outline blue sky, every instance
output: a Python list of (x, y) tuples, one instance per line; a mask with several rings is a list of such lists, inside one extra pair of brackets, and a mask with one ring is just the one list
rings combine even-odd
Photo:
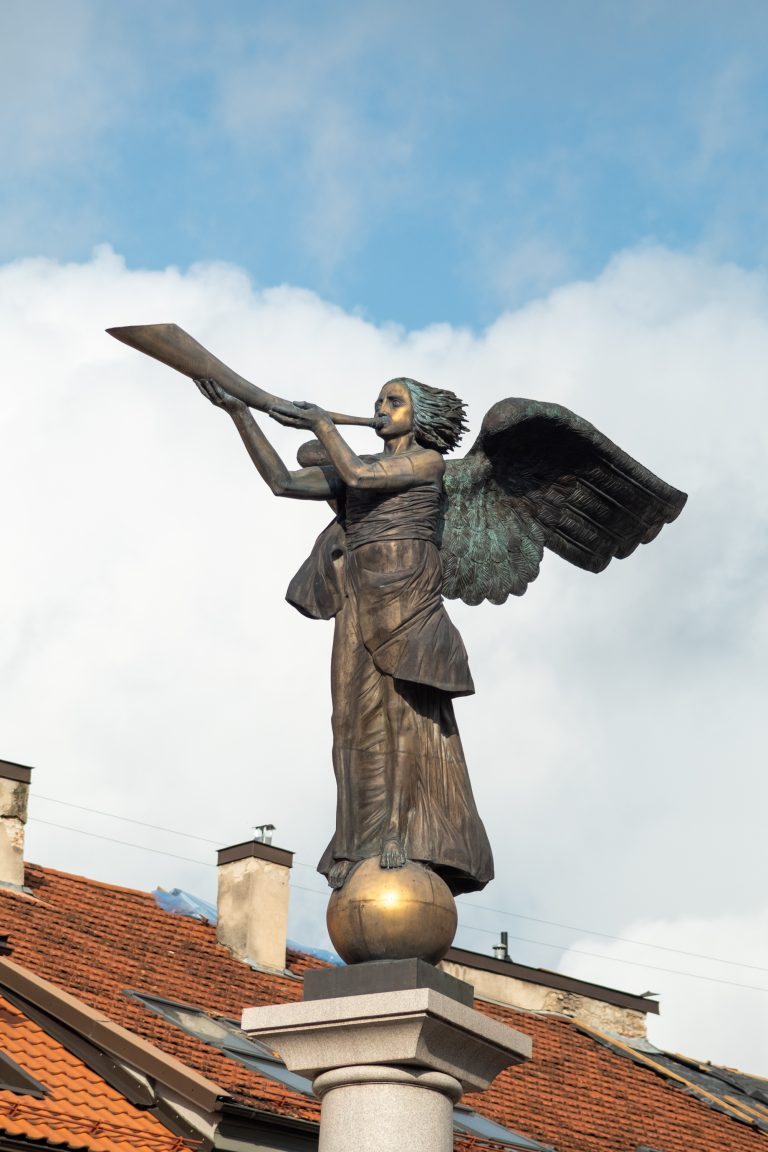
[(764, 109), (768, 103), (768, 23), (761, 3), (564, 2), (374, 3), (143, 2), (104, 5), (88, 0), (6, 0), (0, 11), (0, 140), (2, 160), (0, 259), (38, 254), (79, 261), (106, 240), (134, 267), (162, 267), (215, 259), (243, 265), (259, 287), (289, 281), (370, 318), (415, 327), (435, 321), (483, 327), (499, 313), (566, 281), (594, 275), (617, 250), (650, 240), (751, 265), (765, 260), (768, 211)]

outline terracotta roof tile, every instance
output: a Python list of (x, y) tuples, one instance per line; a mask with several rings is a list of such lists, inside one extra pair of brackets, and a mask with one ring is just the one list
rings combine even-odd
[(91, 1152), (133, 1152), (150, 1148), (159, 1152), (183, 1152), (191, 1146), (170, 1133), (151, 1113), (138, 1109), (0, 994), (0, 1049), (27, 1073), (47, 1089), (47, 1095), (41, 1098), (0, 1089), (0, 1132), (13, 1137), (47, 1141), (57, 1146)]
[(466, 1101), (478, 1111), (545, 1144), (555, 1145), (560, 1152), (633, 1152), (642, 1144), (669, 1152), (714, 1152), (768, 1149), (766, 1135), (706, 1106), (662, 1075), (596, 1043), (576, 1022), (553, 1016), (542, 1016), (478, 1002), (477, 1009), (532, 1036), (534, 1057), (529, 1063), (502, 1074), (482, 1097), (466, 1097)]
[[(255, 1072), (182, 1031), (125, 994), (127, 988), (195, 1006), (212, 1015), (238, 1020), (244, 1006), (292, 1001), (301, 998), (301, 973), (325, 963), (300, 953), (289, 953), (288, 966), (294, 976), (258, 972), (232, 959), (215, 940), (215, 930), (207, 923), (162, 911), (150, 895), (30, 865), (26, 881), (36, 899), (21, 898), (7, 890), (0, 890), (0, 931), (9, 933), (13, 960), (53, 982), (205, 1075), (241, 1102), (262, 1110), (316, 1121), (320, 1108), (315, 1102)], [(529, 1063), (502, 1074), (487, 1093), (466, 1099), (471, 1107), (501, 1124), (563, 1152), (635, 1152), (641, 1144), (671, 1152), (768, 1152), (767, 1135), (694, 1097), (680, 1083), (609, 1048), (572, 1021), (478, 1002), (478, 1009), (532, 1036), (535, 1056)], [(461, 1137), (456, 1148), (493, 1146)]]

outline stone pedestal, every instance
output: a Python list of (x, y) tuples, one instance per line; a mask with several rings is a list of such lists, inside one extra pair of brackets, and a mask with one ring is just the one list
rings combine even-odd
[(315, 1092), (322, 1101), (319, 1152), (424, 1152), (449, 1152), (454, 1147), (453, 1106), (462, 1094), (461, 1085), (454, 1078), (438, 1072), (387, 1065), (361, 1065), (327, 1071), (314, 1081)]
[[(328, 983), (338, 991), (331, 997), (284, 1005), (245, 1009), (242, 1028), (278, 1052), (288, 1069), (309, 1077), (322, 1104), (319, 1152), (450, 1152), (453, 1147), (453, 1106), (465, 1091), (483, 1091), (503, 1069), (531, 1058), (530, 1038), (489, 1018), (469, 1007), (455, 991), (441, 981), (441, 991), (425, 986), (360, 994), (337, 994), (346, 972), (355, 973), (346, 982), (359, 989), (361, 965), (353, 969), (328, 972)], [(372, 984), (382, 986), (381, 965)]]

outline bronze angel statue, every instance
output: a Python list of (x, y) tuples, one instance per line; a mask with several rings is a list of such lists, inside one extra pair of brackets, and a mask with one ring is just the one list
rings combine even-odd
[[(687, 497), (651, 473), (585, 421), (564, 407), (528, 399), (503, 399), (487, 412), (476, 440), (464, 459), (445, 459), (466, 431), (464, 403), (453, 393), (403, 377), (388, 381), (378, 394), (372, 421), (341, 417), (309, 403), (288, 404), (251, 386), (207, 354), (205, 374), (196, 355), (180, 363), (177, 353), (140, 343), (134, 333), (176, 326), (149, 326), (145, 329), (114, 329), (112, 334), (194, 377), (202, 394), (231, 417), (259, 474), (276, 496), (330, 502), (335, 514), (288, 587), (287, 600), (307, 617), (335, 620), (332, 661), (333, 763), (337, 784), (336, 831), (318, 866), (333, 888), (340, 888), (357, 862), (377, 856), (383, 868), (401, 868), (408, 860), (426, 864), (441, 876), (454, 895), (483, 888), (494, 874), (490, 845), (475, 805), (453, 707), (453, 698), (474, 693), (465, 647), (445, 608), (444, 598), (498, 604), (523, 593), (537, 575), (545, 547), (586, 571), (601, 572), (613, 558), (625, 558), (678, 516)], [(262, 408), (283, 425), (311, 431), (317, 439), (299, 449), (299, 469), (289, 470), (252, 415), (250, 407)], [(382, 451), (359, 457), (340, 434), (336, 423), (372, 423)]]

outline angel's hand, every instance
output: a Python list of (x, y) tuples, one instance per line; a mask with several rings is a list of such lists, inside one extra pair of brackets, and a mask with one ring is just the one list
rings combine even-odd
[(233, 415), (238, 412), (247, 411), (248, 407), (245, 403), (227, 393), (215, 380), (208, 378), (196, 378), (194, 382), (203, 396), (216, 406)]
[(269, 409), (269, 415), (283, 426), (315, 431), (322, 425), (330, 421), (330, 416), (326, 411), (318, 406), (305, 402), (296, 402), (292, 404), (278, 404)]

